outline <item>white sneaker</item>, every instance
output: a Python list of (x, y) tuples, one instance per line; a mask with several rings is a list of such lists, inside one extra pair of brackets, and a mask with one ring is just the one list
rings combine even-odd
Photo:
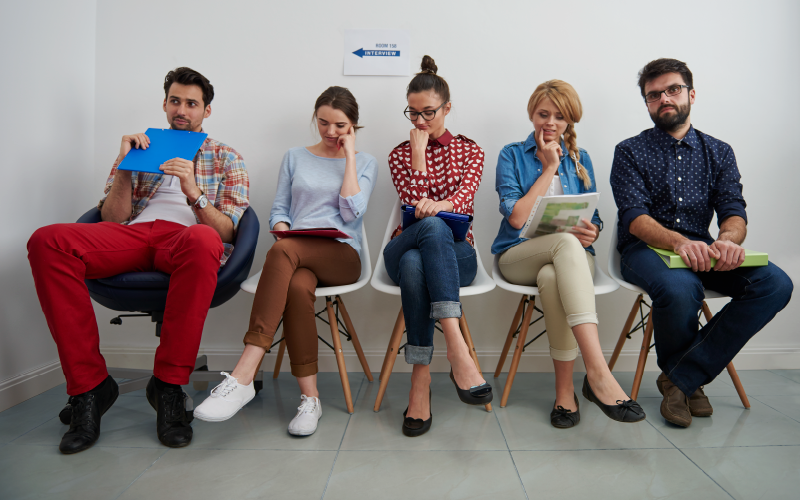
[(301, 404), (296, 415), (289, 424), (288, 428), (288, 432), (293, 435), (300, 436), (307, 436), (313, 434), (316, 430), (318, 421), (322, 415), (321, 404), (319, 398), (315, 397), (308, 397), (301, 394)]
[(225, 372), (220, 373), (227, 378), (212, 390), (210, 396), (194, 409), (194, 417), (204, 421), (213, 422), (225, 421), (233, 416), (245, 405), (255, 397), (255, 391), (253, 381), (248, 385), (239, 384), (236, 378)]

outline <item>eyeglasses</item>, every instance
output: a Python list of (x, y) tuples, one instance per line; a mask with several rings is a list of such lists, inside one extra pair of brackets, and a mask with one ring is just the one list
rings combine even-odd
[(434, 110), (428, 110), (420, 112), (408, 110), (408, 105), (404, 111), (405, 116), (412, 122), (416, 121), (421, 114), (425, 121), (430, 121), (434, 119), (437, 111), (443, 107), (448, 101), (444, 101), (439, 107)]
[(673, 85), (662, 91), (653, 91), (648, 93), (644, 96), (645, 102), (654, 102), (660, 100), (662, 92), (668, 97), (672, 97), (681, 93), (683, 88), (691, 89), (691, 87), (687, 85)]

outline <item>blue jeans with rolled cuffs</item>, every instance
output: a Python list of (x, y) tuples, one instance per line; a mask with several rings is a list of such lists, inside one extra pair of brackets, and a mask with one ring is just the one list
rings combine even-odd
[(459, 287), (471, 284), (477, 274), (477, 260), (474, 248), (465, 241), (455, 241), (451, 230), (440, 217), (427, 217), (410, 226), (388, 243), (384, 250), (385, 267), (389, 276), (401, 289), (401, 297), (407, 332), (407, 345), (405, 349), (405, 361), (410, 364), (429, 365), (432, 359), (434, 326), (436, 319), (461, 318), (461, 304), (459, 298)]
[[(741, 267), (728, 271), (694, 272), (690, 269), (670, 269), (644, 242), (636, 241), (623, 248), (621, 265), (622, 275), (628, 281), (644, 289), (652, 300), (655, 344), (658, 365), (673, 383), (687, 396), (691, 396), (700, 386), (710, 383), (727, 366), (750, 339), (772, 320), (789, 302), (793, 289), (792, 281), (781, 269), (771, 262), (765, 267)], [(704, 327), (698, 329), (698, 317), (706, 288), (732, 298)]]

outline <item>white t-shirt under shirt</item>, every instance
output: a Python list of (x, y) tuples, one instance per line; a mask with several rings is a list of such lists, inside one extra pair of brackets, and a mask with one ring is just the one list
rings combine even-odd
[(563, 188), (561, 184), (560, 178), (557, 173), (552, 179), (545, 196), (560, 196), (564, 195)]
[(179, 178), (174, 176), (165, 174), (161, 185), (152, 196), (142, 212), (133, 220), (128, 225), (146, 222), (152, 222), (158, 219), (176, 223), (186, 226), (190, 226), (197, 223), (193, 210), (187, 203), (186, 195), (181, 190)]

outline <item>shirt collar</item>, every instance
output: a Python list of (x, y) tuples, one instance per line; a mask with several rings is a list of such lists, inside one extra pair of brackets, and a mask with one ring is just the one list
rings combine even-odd
[(430, 145), (435, 145), (437, 144), (443, 146), (448, 146), (453, 139), (453, 135), (446, 129), (443, 135), (436, 139), (429, 139), (428, 141)]
[(698, 148), (699, 144), (696, 132), (691, 124), (690, 128), (684, 138), (679, 141), (663, 130), (658, 127), (653, 127), (653, 134), (654, 138), (659, 145), (665, 148), (671, 147), (679, 142), (687, 145), (694, 149)]
[[(535, 132), (531, 132), (530, 134), (524, 143), (524, 148), (523, 148), (526, 153), (530, 150), (534, 150), (534, 154), (536, 152), (537, 146), (535, 135)], [(566, 155), (567, 151), (564, 141), (562, 139), (561, 143), (562, 153), (562, 157)]]

